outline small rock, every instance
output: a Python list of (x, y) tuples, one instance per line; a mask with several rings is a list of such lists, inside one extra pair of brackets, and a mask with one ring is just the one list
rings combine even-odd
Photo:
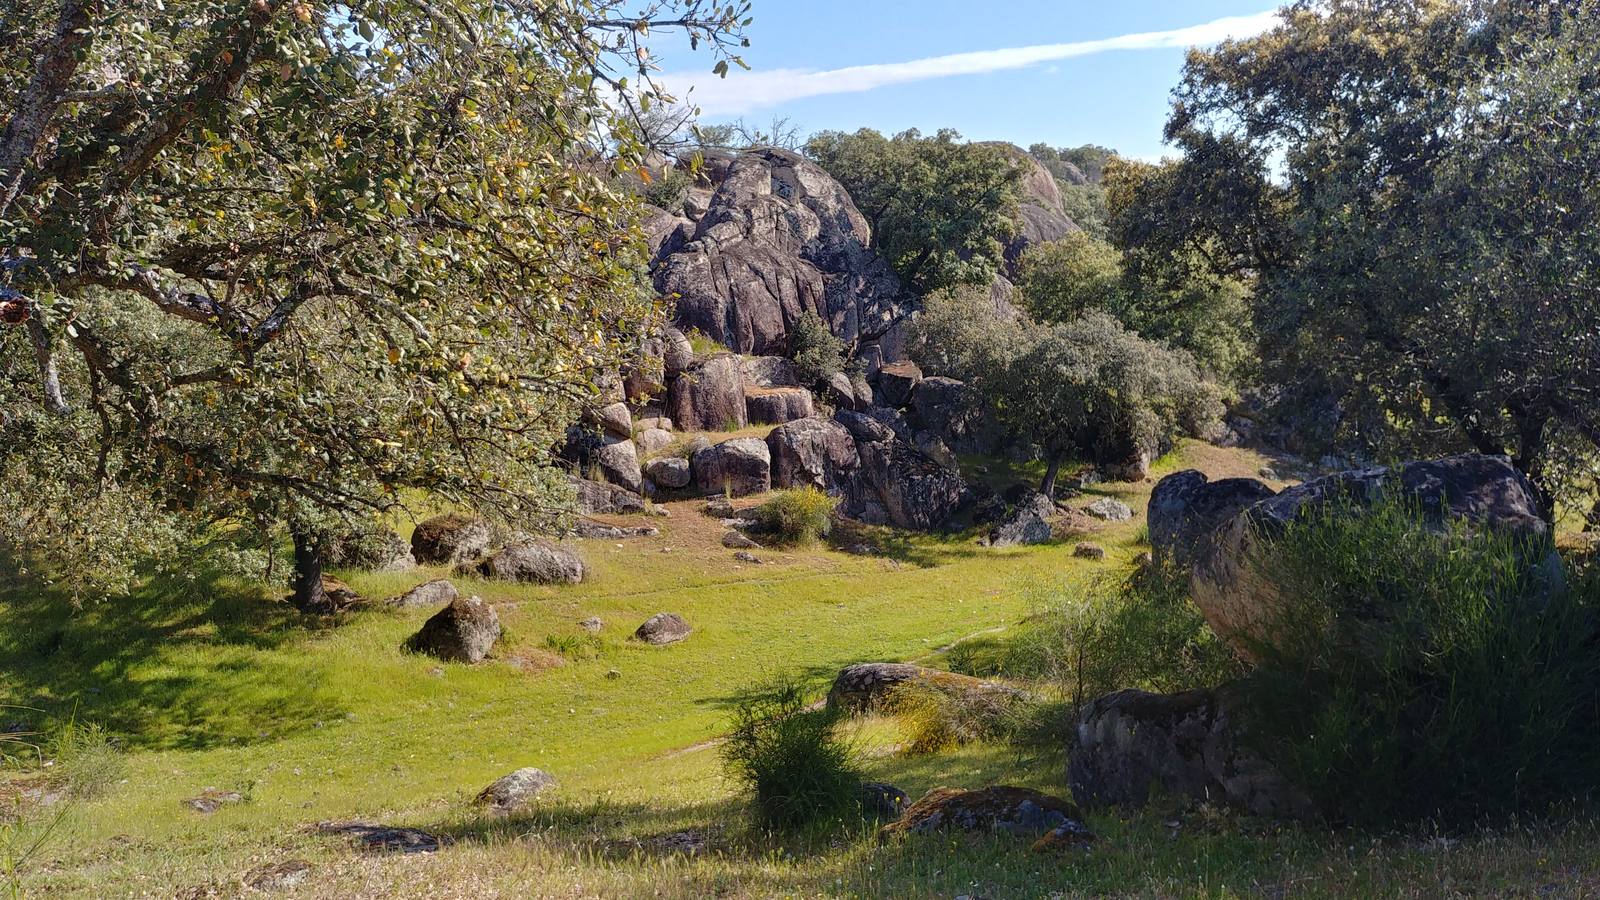
[(1089, 542), (1081, 542), (1074, 546), (1073, 555), (1078, 558), (1093, 560), (1104, 560), (1106, 556), (1106, 552), (1104, 548), (1097, 544)]
[(647, 620), (635, 631), (634, 638), (656, 646), (673, 643), (683, 640), (691, 634), (692, 628), (681, 616), (671, 613), (659, 613)]
[(656, 428), (649, 428), (641, 432), (635, 440), (636, 445), (638, 450), (648, 454), (664, 448), (670, 445), (674, 439), (671, 433), (665, 430)]
[(1127, 504), (1109, 497), (1104, 497), (1085, 507), (1084, 511), (1090, 515), (1103, 520), (1120, 522), (1129, 520), (1133, 518), (1134, 512)]
[(579, 622), (580, 627), (585, 631), (592, 634), (601, 632), (603, 628), (603, 620), (598, 617), (589, 617)]
[(489, 806), (495, 811), (505, 813), (513, 812), (526, 806), (533, 801), (540, 792), (556, 784), (554, 777), (536, 767), (525, 767), (512, 772), (496, 780), (477, 795), (475, 803)]
[(710, 517), (721, 519), (729, 519), (736, 516), (736, 512), (730, 500), (725, 497), (716, 497), (708, 500), (702, 509), (703, 513)]
[(386, 604), (399, 608), (409, 608), (432, 607), (451, 602), (460, 596), (457, 588), (448, 579), (436, 579), (419, 584), (403, 594), (389, 599)]
[(762, 564), (762, 560), (757, 557), (753, 554), (742, 550), (734, 553), (735, 560), (749, 564)]
[(907, 794), (896, 786), (883, 782), (863, 782), (860, 787), (858, 795), (863, 812), (872, 817), (887, 821), (899, 820), (910, 802)]
[(966, 831), (993, 831), (1029, 835), (1036, 835), (1080, 818), (1077, 808), (1069, 801), (1024, 788), (1008, 786), (995, 786), (977, 790), (937, 788), (909, 807), (902, 818), (884, 827), (884, 833), (904, 833), (927, 834), (950, 828)]
[(730, 529), (722, 535), (721, 542), (724, 547), (730, 549), (759, 549), (760, 545), (746, 535), (739, 531)]
[(181, 804), (190, 809), (203, 814), (212, 814), (224, 805), (242, 802), (244, 798), (240, 793), (232, 791), (223, 791), (213, 788), (206, 788), (198, 796), (184, 800)]
[(1051, 830), (1037, 840), (1031, 847), (1033, 853), (1058, 853), (1085, 848), (1097, 840), (1097, 836), (1082, 823), (1074, 819), (1069, 819)]
[(680, 853), (691, 856), (698, 856), (706, 850), (708, 839), (706, 833), (697, 829), (686, 829), (686, 830), (656, 835), (646, 839), (645, 844), (649, 849), (660, 852)]
[(247, 874), (244, 879), (247, 886), (258, 891), (268, 891), (287, 890), (298, 886), (308, 879), (312, 870), (311, 864), (305, 860), (293, 859), (284, 862), (258, 867)]
[(616, 680), (621, 678), (622, 672), (614, 668), (606, 671), (605, 677), (610, 680)]
[(655, 429), (670, 432), (674, 431), (674, 426), (671, 419), (663, 416), (655, 416), (651, 417), (644, 417), (637, 420), (636, 424), (640, 429), (647, 430)]

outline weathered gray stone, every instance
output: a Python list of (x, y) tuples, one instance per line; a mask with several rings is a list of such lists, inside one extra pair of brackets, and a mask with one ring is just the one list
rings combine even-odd
[(762, 387), (767, 388), (800, 386), (794, 364), (788, 359), (781, 356), (754, 356), (741, 358), (741, 364), (745, 381), (747, 387)]
[(556, 785), (556, 779), (542, 770), (532, 767), (525, 767), (516, 770), (498, 779), (482, 790), (475, 799), (476, 804), (487, 806), (498, 813), (511, 813), (529, 807), (541, 792)]
[(1095, 501), (1084, 508), (1085, 512), (1093, 517), (1107, 521), (1120, 522), (1132, 519), (1135, 512), (1126, 504), (1113, 498), (1104, 497)]
[(795, 387), (761, 388), (747, 387), (745, 392), (747, 420), (753, 424), (780, 424), (814, 415), (814, 407), (811, 392), (805, 388)]
[(456, 587), (448, 579), (435, 579), (417, 585), (404, 593), (387, 601), (390, 605), (400, 608), (432, 607), (451, 602), (461, 595)]
[(604, 445), (595, 451), (594, 460), (606, 480), (633, 493), (638, 493), (642, 486), (642, 477), (636, 449), (632, 440), (620, 440)]
[(1184, 470), (1159, 480), (1152, 493), (1146, 511), (1153, 558), (1187, 569), (1208, 545), (1217, 529), (1242, 510), (1275, 494), (1271, 488), (1259, 481), (1247, 478), (1232, 478), (1209, 481), (1206, 475), (1196, 470)]
[(634, 635), (635, 639), (657, 646), (683, 641), (692, 633), (692, 628), (680, 615), (669, 613), (660, 613), (653, 616), (640, 625)]
[(1008, 686), (960, 674), (903, 663), (878, 662), (853, 664), (842, 669), (836, 677), (827, 698), (828, 705), (853, 713), (867, 712), (881, 708), (892, 699), (893, 692), (906, 684), (915, 684), (951, 694), (973, 698), (989, 698), (1001, 703), (1021, 696), (1020, 692)]
[(690, 460), (696, 487), (703, 494), (724, 493), (740, 496), (765, 492), (771, 487), (770, 453), (766, 443), (758, 438), (736, 438), (695, 453)]
[(812, 417), (801, 419), (784, 424), (770, 432), (766, 440), (770, 455), (772, 486), (779, 488), (810, 486), (825, 490), (837, 489), (845, 475), (859, 467), (860, 462), (855, 443), (846, 429), (836, 421)]
[(672, 489), (679, 489), (689, 486), (691, 479), (691, 469), (688, 460), (677, 457), (662, 457), (650, 461), (646, 467), (646, 472), (653, 482), (661, 488)]
[(446, 514), (425, 520), (417, 525), (411, 538), (411, 550), (417, 561), (424, 564), (454, 564), (479, 558), (488, 550), (493, 534), (487, 520), (455, 514)]
[(639, 452), (648, 455), (671, 445), (675, 439), (669, 431), (656, 428), (649, 428), (642, 431), (635, 439), (635, 443)]
[(921, 370), (915, 363), (908, 361), (888, 363), (877, 372), (877, 397), (880, 405), (898, 409), (910, 405), (914, 390), (923, 378)]
[(1222, 688), (1165, 695), (1125, 689), (1092, 701), (1080, 718), (1068, 773), (1073, 796), (1084, 808), (1138, 808), (1159, 797), (1177, 797), (1222, 805), (1253, 815), (1275, 818), (1303, 818), (1314, 812), (1309, 799), (1268, 762), (1240, 741), (1231, 691)]
[(480, 597), (459, 597), (426, 621), (420, 630), (407, 641), (407, 648), (415, 652), (426, 653), (446, 661), (476, 663), (484, 659), (501, 634), (501, 627), (494, 609)]
[(1049, 519), (1056, 514), (1054, 502), (1046, 495), (1036, 493), (1017, 505), (1011, 513), (989, 533), (989, 545), (996, 547), (1041, 544), (1049, 541), (1052, 536), (1052, 528)]
[(580, 584), (585, 574), (585, 567), (577, 553), (567, 548), (536, 540), (522, 540), (507, 546), (475, 565), (474, 570), (485, 577), (493, 579), (542, 584)]
[(597, 424), (601, 426), (605, 433), (617, 439), (626, 440), (632, 436), (632, 420), (630, 411), (625, 403), (617, 402), (600, 408), (594, 411), (592, 415)]
[[(1417, 505), (1428, 524), (1438, 528), (1457, 520), (1475, 528), (1519, 536), (1528, 542), (1522, 561), (1537, 582), (1552, 591), (1565, 582), (1564, 568), (1530, 483), (1506, 458), (1468, 454), (1437, 460), (1351, 470), (1300, 484), (1245, 508), (1217, 529), (1192, 568), (1191, 587), (1194, 601), (1214, 631), (1246, 658), (1253, 658), (1252, 646), (1271, 638), (1265, 631), (1284, 602), (1268, 579), (1255, 577), (1254, 560), (1260, 543), (1273, 541), (1300, 515), (1335, 502), (1367, 507), (1386, 497), (1402, 497)], [(1380, 607), (1364, 610), (1349, 610), (1336, 617), (1343, 628), (1353, 628), (1361, 622), (1389, 618)]]
[(748, 422), (746, 413), (743, 375), (738, 356), (731, 354), (718, 354), (693, 363), (669, 381), (668, 406), (671, 417), (682, 429), (690, 431), (709, 431), (744, 427)]
[(647, 511), (643, 500), (637, 493), (612, 485), (574, 477), (571, 481), (575, 490), (578, 511), (586, 515), (622, 515), (642, 513)]

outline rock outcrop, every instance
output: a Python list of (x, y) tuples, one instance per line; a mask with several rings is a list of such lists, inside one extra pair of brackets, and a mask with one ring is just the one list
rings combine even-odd
[(513, 813), (530, 806), (539, 793), (556, 785), (556, 779), (542, 770), (534, 767), (524, 767), (499, 778), (481, 791), (474, 800), (477, 804), (489, 807), (492, 811), (504, 814)]
[[(1519, 536), (1529, 541), (1524, 561), (1534, 578), (1552, 589), (1564, 582), (1564, 569), (1530, 483), (1503, 457), (1468, 454), (1431, 461), (1413, 462), (1392, 468), (1376, 467), (1346, 471), (1300, 484), (1249, 506), (1221, 526), (1192, 568), (1192, 598), (1214, 631), (1246, 658), (1253, 658), (1251, 647), (1270, 637), (1265, 631), (1282, 602), (1273, 585), (1253, 571), (1258, 547), (1283, 532), (1290, 523), (1307, 512), (1335, 502), (1367, 507), (1387, 497), (1401, 497), (1416, 505), (1428, 522), (1440, 527), (1451, 521), (1465, 521), (1470, 527)], [(1364, 621), (1385, 616), (1381, 608), (1356, 612), (1356, 618)]]
[(1037, 244), (1058, 240), (1081, 229), (1066, 213), (1059, 187), (1050, 171), (1025, 151), (1011, 144), (996, 143), (1022, 170), (1019, 234), (1006, 247), (1006, 257), (1010, 274), (1014, 277), (1021, 257), (1027, 248)]
[(870, 249), (870, 229), (844, 189), (822, 169), (794, 152), (765, 148), (738, 153), (717, 180), (716, 186), (688, 241), (661, 256), (653, 275), (656, 288), (665, 296), (677, 295), (676, 316), (683, 328), (693, 327), (741, 354), (782, 354), (787, 348), (789, 326), (807, 311), (816, 312), (845, 342), (879, 348), (871, 355), (891, 359), (903, 358), (901, 326), (913, 303), (887, 262)]
[(1081, 716), (1068, 773), (1073, 796), (1081, 806), (1091, 809), (1110, 807), (1139, 808), (1157, 797), (1176, 797), (1226, 806), (1248, 814), (1276, 818), (1302, 818), (1313, 814), (1312, 802), (1273, 766), (1241, 742), (1229, 690), (1219, 689), (1164, 695), (1135, 690), (1118, 691), (1092, 701)]
[(868, 509), (874, 504), (880, 505), (892, 525), (913, 530), (928, 531), (944, 527), (971, 498), (971, 493), (960, 473), (944, 466), (914, 446), (899, 439), (858, 445), (862, 466), (846, 493), (847, 515)]
[(836, 677), (827, 698), (828, 705), (853, 713), (872, 711), (891, 701), (895, 691), (909, 684), (921, 686), (948, 694), (1003, 702), (1020, 696), (1020, 692), (1006, 685), (969, 676), (905, 663), (878, 662), (853, 664), (842, 669)]
[(1040, 544), (1050, 541), (1052, 535), (1052, 527), (1049, 520), (1056, 512), (1054, 502), (1046, 495), (1036, 493), (1017, 505), (988, 535), (989, 546), (999, 547)]

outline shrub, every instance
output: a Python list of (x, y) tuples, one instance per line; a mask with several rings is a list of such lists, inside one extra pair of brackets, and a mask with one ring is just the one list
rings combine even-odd
[(789, 331), (789, 354), (795, 366), (798, 379), (805, 384), (814, 384), (825, 381), (843, 370), (845, 362), (843, 341), (834, 335), (826, 323), (813, 311), (807, 310), (791, 324)]
[(838, 820), (857, 810), (861, 779), (853, 763), (853, 750), (836, 734), (842, 713), (830, 707), (812, 707), (813, 692), (800, 680), (787, 676), (744, 690), (736, 699), (732, 730), (721, 752), (729, 773), (751, 791), (757, 816), (768, 827), (792, 829)]
[(838, 503), (837, 499), (811, 486), (781, 491), (756, 509), (758, 520), (766, 531), (775, 536), (779, 542), (789, 544), (809, 544), (828, 534), (831, 528), (831, 516)]
[(694, 181), (690, 175), (673, 168), (657, 174), (642, 186), (641, 194), (645, 201), (670, 213), (676, 213), (681, 209), (688, 190)]
[(1600, 598), (1594, 579), (1577, 576), (1568, 587), (1551, 587), (1533, 564), (1550, 546), (1507, 535), (1427, 527), (1420, 508), (1395, 500), (1361, 512), (1337, 505), (1303, 516), (1254, 560), (1258, 576), (1269, 579), (1285, 600), (1275, 614), (1257, 673), (1249, 680), (1248, 721), (1254, 740), (1336, 820), (1375, 823), (1433, 819), (1456, 824), (1588, 795), (1600, 784), (1600, 640), (1595, 627)]
[(899, 719), (909, 735), (905, 750), (912, 754), (931, 753), (967, 743), (1004, 738), (1010, 731), (1011, 716), (1019, 698), (1012, 695), (953, 688), (933, 682), (908, 682), (895, 688), (885, 709)]

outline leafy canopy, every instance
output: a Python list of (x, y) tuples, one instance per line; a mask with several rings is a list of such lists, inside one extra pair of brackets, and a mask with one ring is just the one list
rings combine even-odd
[[(637, 275), (641, 263), (634, 202), (609, 186), (613, 167), (596, 154), (603, 142), (631, 167), (643, 151), (610, 99), (637, 110), (653, 96), (620, 72), (649, 76), (648, 21), (615, 2), (176, 0), (162, 4), (61, 0), (6, 6), (7, 38), (0, 42), (0, 92), (17, 99), (0, 123), (0, 369), (11, 386), (0, 408), (1, 541), (110, 581), (138, 556), (170, 554), (178, 539), (224, 521), (261, 541), (276, 522), (305, 535), (330, 531), (403, 505), (411, 487), (523, 522), (556, 512), (565, 490), (548, 465), (552, 444), (654, 311)], [(724, 57), (745, 23), (743, 3), (690, 0), (652, 5)]]

